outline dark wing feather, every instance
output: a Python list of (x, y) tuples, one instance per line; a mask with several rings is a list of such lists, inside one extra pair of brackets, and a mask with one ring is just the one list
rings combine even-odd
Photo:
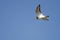
[(41, 13), (41, 9), (40, 11), (41, 7), (40, 9), (40, 4), (39, 4), (36, 9), (36, 13), (39, 13), (37, 14)]

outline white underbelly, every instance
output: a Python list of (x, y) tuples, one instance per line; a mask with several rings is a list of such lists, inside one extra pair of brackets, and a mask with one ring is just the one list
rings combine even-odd
[(39, 18), (43, 18), (46, 17), (42, 14), (38, 15)]

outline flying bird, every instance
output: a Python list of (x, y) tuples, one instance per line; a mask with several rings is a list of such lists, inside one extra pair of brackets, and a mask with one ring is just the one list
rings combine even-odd
[(42, 15), (44, 14), (41, 12), (40, 4), (36, 7), (36, 11), (37, 15), (36, 19), (48, 20), (48, 18), (49, 16)]

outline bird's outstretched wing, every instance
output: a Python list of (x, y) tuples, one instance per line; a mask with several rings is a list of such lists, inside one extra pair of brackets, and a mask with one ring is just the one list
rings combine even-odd
[(36, 9), (36, 13), (38, 14), (42, 13), (41, 12), (40, 4), (39, 4)]

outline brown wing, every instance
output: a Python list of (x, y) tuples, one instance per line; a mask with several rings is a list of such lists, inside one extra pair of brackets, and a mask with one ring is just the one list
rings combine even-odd
[(40, 4), (39, 4), (36, 9), (36, 13), (39, 13), (37, 14), (41, 13), (40, 6)]

